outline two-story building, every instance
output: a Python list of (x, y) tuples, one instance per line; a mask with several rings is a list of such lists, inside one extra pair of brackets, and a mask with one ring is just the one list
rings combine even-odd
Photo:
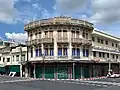
[(16, 72), (16, 74), (14, 75), (18, 76), (22, 76), (20, 77), (25, 76), (25, 68), (23, 64), (23, 62), (27, 61), (27, 49), (26, 45), (18, 44), (20, 45), (11, 44), (8, 46), (4, 46), (6, 47), (1, 48), (0, 53), (1, 54), (0, 59), (0, 63), (1, 67), (0, 68), (0, 72), (1, 74), (5, 74), (9, 75), (11, 71), (12, 72)]
[(61, 17), (57, 17), (39, 20), (38, 21), (30, 22), (29, 24), (25, 25), (24, 29), (28, 34), (28, 39), (27, 44), (28, 48), (29, 74), (31, 77), (42, 78), (49, 78), (64, 79), (81, 78), (85, 77), (86, 78), (96, 76), (103, 76), (107, 74), (109, 68), (110, 70), (112, 69), (116, 71), (114, 72), (118, 72), (120, 57), (119, 47), (119, 43), (120, 39), (116, 37), (97, 30), (94, 30), (94, 28), (93, 24), (83, 20), (74, 19), (70, 17), (59, 16)]

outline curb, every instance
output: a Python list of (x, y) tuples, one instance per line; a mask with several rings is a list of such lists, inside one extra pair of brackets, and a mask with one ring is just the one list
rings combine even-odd
[(30, 78), (28, 79), (37, 80), (43, 80), (56, 81), (71, 81), (69, 80), (74, 81), (90, 81), (91, 80), (104, 79), (108, 77), (104, 76), (102, 77), (98, 77), (88, 78), (84, 78), (80, 79), (82, 78), (78, 79), (51, 79), (47, 78), (49, 79), (43, 78)]

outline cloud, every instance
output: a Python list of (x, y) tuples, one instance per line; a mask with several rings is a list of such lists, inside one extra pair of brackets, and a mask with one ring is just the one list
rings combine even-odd
[(27, 33), (13, 33), (15, 32), (11, 33), (7, 32), (6, 34), (5, 32), (5, 36), (9, 39), (16, 40), (24, 41), (27, 40)]
[(116, 22), (120, 20), (120, 0), (94, 0), (90, 1), (92, 2), (92, 8), (93, 14), (90, 19), (92, 20), (90, 21), (93, 21), (95, 23), (100, 24), (98, 23), (103, 24), (110, 24)]
[[(0, 22), (9, 23), (13, 23), (14, 22), (16, 17), (17, 17), (18, 13), (17, 9), (15, 8), (14, 7), (14, 1), (13, 0), (0, 0)], [(15, 0), (16, 3), (17, 0)]]
[(85, 7), (88, 1), (89, 0), (74, 0), (76, 1), (72, 0), (56, 0), (56, 3), (54, 7), (52, 8), (56, 9), (56, 10), (61, 12), (62, 13), (66, 13), (64, 14), (68, 13), (66, 14), (74, 13), (82, 11), (86, 10), (85, 9)]

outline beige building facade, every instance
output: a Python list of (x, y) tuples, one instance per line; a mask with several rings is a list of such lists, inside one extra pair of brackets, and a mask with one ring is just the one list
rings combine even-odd
[(7, 43), (8, 45), (7, 46), (5, 45), (4, 44), (6, 42), (2, 41), (0, 42), (3, 43), (2, 45), (1, 43), (0, 54), (0, 74), (4, 74), (8, 75), (11, 73), (9, 72), (13, 72), (17, 73), (14, 75), (18, 76), (22, 76), (21, 77), (25, 76), (25, 67), (23, 63), (26, 61), (27, 61), (27, 49), (26, 45), (22, 45), (22, 44), (20, 45), (8, 42)]
[(84, 78), (99, 76), (103, 76), (107, 74), (108, 70), (112, 69), (116, 72), (118, 72), (120, 57), (119, 45), (120, 39), (114, 36), (105, 33), (94, 29), (94, 25), (93, 24), (83, 20), (74, 19), (70, 17), (69, 17), (59, 16), (61, 17), (57, 17), (40, 20), (34, 22), (28, 23), (30, 24), (25, 25), (24, 29), (28, 34), (28, 42), (27, 40), (28, 54), (29, 68), (28, 72), (31, 77), (42, 78), (51, 78), (64, 79), (81, 78), (86, 77)]

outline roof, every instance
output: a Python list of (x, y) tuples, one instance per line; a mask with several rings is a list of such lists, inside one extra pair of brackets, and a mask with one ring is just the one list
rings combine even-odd
[(104, 36), (109, 38), (112, 39), (119, 41), (120, 41), (120, 38), (111, 34), (108, 33), (97, 29), (98, 30), (94, 29), (93, 34), (95, 33), (96, 34), (101, 34), (103, 36), (104, 34)]

